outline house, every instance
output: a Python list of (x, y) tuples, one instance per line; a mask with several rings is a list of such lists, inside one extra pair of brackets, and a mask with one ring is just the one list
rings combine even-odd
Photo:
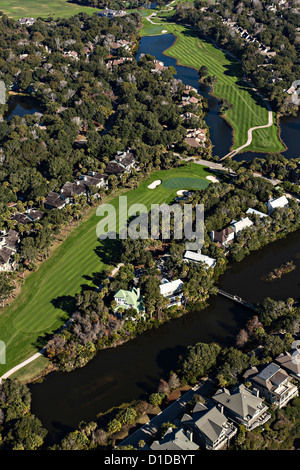
[(153, 73), (157, 73), (158, 72), (160, 73), (164, 70), (168, 68), (165, 65), (164, 67), (164, 62), (159, 61), (155, 59), (154, 61), (153, 59), (154, 67), (155, 68), (151, 69), (152, 74)]
[(204, 263), (207, 267), (206, 269), (210, 268), (214, 268), (216, 264), (216, 259), (214, 259), (208, 256), (201, 254), (200, 249), (196, 252), (191, 251), (187, 250), (184, 255), (183, 261), (188, 262), (200, 263)]
[(85, 185), (89, 188), (92, 186), (94, 186), (98, 188), (105, 187), (106, 187), (107, 183), (107, 181), (104, 174), (93, 172), (93, 174), (89, 175), (80, 175), (80, 180), (82, 180)]
[(18, 244), (20, 240), (18, 232), (11, 230), (1, 232), (0, 239), (0, 272), (8, 271), (12, 271), (15, 267), (13, 260), (13, 255), (17, 252)]
[(75, 201), (75, 197), (77, 196), (86, 195), (86, 188), (85, 184), (81, 181), (78, 180), (72, 183), (70, 182), (66, 182), (60, 191), (60, 195), (62, 199), (68, 203), (74, 203)]
[(249, 377), (248, 379), (258, 391), (260, 396), (265, 398), (270, 404), (274, 404), (280, 408), (287, 404), (290, 400), (298, 396), (298, 387), (291, 382), (291, 377), (278, 365), (274, 363), (270, 363), (257, 374)]
[(249, 215), (253, 214), (259, 216), (261, 218), (268, 217), (268, 215), (264, 213), (259, 211), (252, 208), (248, 208), (246, 212), (246, 214), (251, 214)]
[(99, 17), (109, 17), (107, 18), (121, 17), (126, 15), (126, 11), (118, 10), (114, 10), (106, 8), (105, 8), (101, 11), (100, 11), (97, 13)]
[(211, 240), (216, 243), (220, 246), (226, 247), (234, 241), (234, 232), (233, 228), (229, 227), (227, 227), (220, 231), (212, 231), (211, 234)]
[(199, 446), (192, 441), (190, 433), (188, 431), (184, 431), (182, 428), (178, 429), (169, 428), (166, 433), (164, 437), (159, 441), (158, 440), (154, 441), (150, 447), (151, 450), (168, 451), (168, 450), (173, 451), (181, 451), (194, 450), (198, 450)]
[(162, 279), (161, 284), (159, 287), (160, 289), (160, 293), (164, 298), (168, 298), (169, 302), (167, 306), (167, 308), (171, 307), (175, 305), (180, 306), (182, 303), (182, 299), (183, 295), (182, 290), (183, 282), (179, 279), (170, 282), (166, 279)]
[(17, 212), (18, 213), (14, 213), (11, 217), (11, 219), (15, 221), (19, 224), (23, 224), (24, 225), (28, 224), (32, 222), (30, 218), (25, 214)]
[(188, 129), (187, 132), (185, 139), (185, 143), (193, 147), (196, 147), (203, 146), (206, 140), (206, 129), (199, 128), (197, 129)]
[(105, 170), (107, 174), (115, 174), (130, 173), (132, 168), (134, 168), (136, 163), (134, 157), (132, 153), (128, 151), (124, 151), (126, 152), (118, 152), (114, 159), (108, 163)]
[(280, 354), (275, 360), (276, 364), (277, 363), (290, 374), (294, 377), (300, 380), (300, 353), (298, 349), (294, 349), (290, 352), (286, 352), (286, 351)]
[(52, 209), (54, 208), (61, 209), (66, 206), (66, 201), (57, 193), (51, 191), (46, 197), (44, 201), (45, 208), (48, 209)]
[(31, 208), (31, 209), (26, 210), (26, 214), (29, 219), (33, 222), (40, 220), (44, 217), (44, 212), (40, 210), (34, 209)]
[(182, 426), (192, 434), (192, 440), (202, 448), (209, 450), (218, 450), (229, 446), (231, 438), (237, 433), (237, 427), (228, 421), (228, 419), (224, 414), (224, 407), (210, 406), (208, 407), (201, 403), (197, 403), (194, 408), (191, 415), (188, 414), (184, 414), (181, 420)]
[(117, 305), (114, 311), (116, 312), (121, 308), (127, 310), (131, 308), (135, 309), (138, 312), (144, 312), (143, 299), (140, 293), (140, 289), (138, 288), (134, 288), (130, 291), (121, 289), (116, 292), (114, 296), (114, 300), (116, 301)]
[(280, 196), (282, 197), (272, 199), (267, 202), (267, 205), (268, 213), (271, 215), (276, 208), (278, 208), (287, 207), (289, 203), (287, 198), (285, 197), (287, 196)]
[(224, 407), (224, 414), (227, 416), (239, 425), (244, 425), (247, 430), (251, 430), (258, 426), (260, 426), (267, 422), (272, 416), (267, 412), (268, 408), (263, 402), (263, 399), (258, 396), (258, 391), (252, 392), (242, 384), (240, 384), (230, 391), (225, 388), (219, 389), (213, 397), (212, 397), (215, 402)]
[(32, 25), (37, 21), (33, 18), (29, 17), (25, 17), (20, 19), (19, 18), (18, 22), (23, 25), (30, 26)]
[(252, 226), (253, 224), (253, 222), (247, 217), (237, 221), (233, 220), (230, 224), (236, 235), (241, 231)]

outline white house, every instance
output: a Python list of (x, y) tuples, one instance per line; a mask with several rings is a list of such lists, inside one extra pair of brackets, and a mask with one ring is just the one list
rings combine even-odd
[(267, 202), (268, 213), (270, 214), (274, 213), (273, 212), (276, 208), (280, 208), (288, 206), (289, 203), (287, 198), (285, 197), (287, 196), (280, 196), (282, 197), (272, 199)]
[(193, 262), (198, 263), (202, 262), (203, 263), (209, 267), (215, 267), (216, 261), (216, 259), (214, 259), (208, 256), (201, 254), (200, 249), (196, 252), (190, 251), (189, 250), (185, 252), (183, 260), (189, 262)]
[(268, 217), (268, 215), (260, 211), (256, 210), (252, 208), (248, 208), (248, 211), (247, 209), (246, 214), (253, 214), (257, 215), (261, 218)]
[(236, 235), (241, 231), (252, 226), (253, 224), (253, 222), (247, 217), (237, 221), (233, 220), (230, 224)]
[(170, 282), (166, 279), (162, 279), (161, 284), (159, 287), (160, 289), (160, 294), (164, 297), (169, 299), (169, 303), (167, 307), (169, 308), (170, 307), (176, 305), (180, 306), (182, 302), (183, 293), (182, 292), (182, 288), (183, 284), (182, 280), (178, 279)]

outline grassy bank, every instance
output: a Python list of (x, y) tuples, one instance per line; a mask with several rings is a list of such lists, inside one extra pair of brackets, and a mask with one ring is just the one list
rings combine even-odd
[[(74, 297), (85, 285), (96, 286), (100, 283), (99, 276), (113, 261), (117, 263), (119, 259), (116, 250), (116, 244), (98, 240), (96, 233), (96, 228), (99, 218), (94, 211), (93, 215), (72, 232), (67, 238), (39, 268), (27, 278), (17, 299), (0, 312), (0, 322), (1, 339), (6, 343), (6, 365), (0, 365), (0, 376), (19, 363), (31, 356), (45, 343), (47, 338), (60, 327), (74, 310), (75, 306)], [(176, 178), (179, 185), (182, 177), (182, 189), (190, 189), (188, 182), (190, 178), (194, 187), (196, 177), (206, 185), (206, 176), (211, 173), (200, 165), (192, 164), (186, 167), (162, 171), (154, 172), (149, 180), (142, 182), (137, 189), (126, 192), (128, 206), (137, 202), (146, 205), (149, 209), (151, 204), (166, 203), (171, 202), (176, 194), (177, 188), (168, 188), (161, 184), (155, 189), (149, 189), (148, 185), (155, 180), (159, 179), (163, 182)], [(111, 203), (118, 209), (118, 198), (114, 198)]]

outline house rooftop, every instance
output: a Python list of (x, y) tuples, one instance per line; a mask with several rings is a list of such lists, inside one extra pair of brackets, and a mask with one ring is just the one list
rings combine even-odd
[(184, 260), (187, 261), (202, 262), (208, 266), (210, 267), (214, 267), (216, 262), (216, 259), (210, 257), (202, 254), (198, 252), (195, 252), (187, 250), (184, 255)]

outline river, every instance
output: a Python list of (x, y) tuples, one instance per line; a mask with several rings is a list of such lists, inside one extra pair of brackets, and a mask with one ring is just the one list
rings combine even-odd
[[(250, 311), (224, 298), (218, 296), (210, 299), (210, 306), (201, 311), (190, 313), (163, 326), (156, 330), (146, 332), (135, 339), (119, 347), (99, 352), (84, 368), (68, 373), (54, 372), (49, 374), (42, 383), (31, 385), (32, 401), (32, 412), (38, 416), (49, 431), (49, 442), (53, 442), (72, 429), (82, 420), (88, 421), (96, 419), (97, 413), (105, 411), (124, 402), (143, 397), (156, 390), (160, 378), (176, 367), (178, 358), (186, 346), (202, 341), (207, 342), (216, 341), (223, 346), (233, 345), (236, 334), (252, 315)], [(299, 276), (300, 264), (300, 234), (296, 232), (286, 238), (253, 253), (242, 261), (231, 266), (221, 278), (220, 287), (224, 290), (238, 295), (251, 303), (261, 302), (267, 296), (277, 300), (292, 297), (300, 301), (300, 280)], [(279, 280), (267, 282), (261, 278), (276, 267), (289, 260), (295, 261), (296, 269)]]

